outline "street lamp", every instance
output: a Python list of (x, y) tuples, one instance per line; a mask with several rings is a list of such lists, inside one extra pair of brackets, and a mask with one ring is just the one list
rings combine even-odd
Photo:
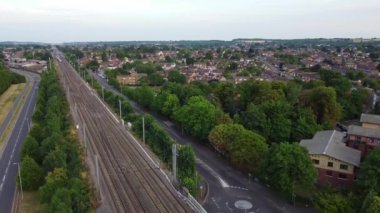
[(18, 169), (18, 173), (20, 185), (21, 192), (22, 198), (23, 201), (23, 194), (22, 183), (20, 171), (20, 164), (17, 162), (15, 162), (14, 165), (16, 165), (17, 163)]

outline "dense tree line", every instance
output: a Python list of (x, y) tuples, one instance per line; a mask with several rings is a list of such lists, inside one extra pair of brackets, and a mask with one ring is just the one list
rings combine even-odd
[(87, 171), (81, 159), (81, 151), (79, 143), (76, 136), (71, 132), (75, 131), (70, 123), (68, 106), (63, 92), (59, 84), (56, 71), (53, 69), (41, 75), (41, 79), (37, 101), (36, 109), (33, 115), (33, 124), (30, 132), (22, 147), (21, 160), (21, 173), (23, 188), (25, 190), (38, 190), (41, 198), (41, 202), (47, 204), (46, 212), (90, 212), (92, 208), (92, 195), (88, 181), (83, 174)]
[(1, 75), (0, 82), (0, 95), (4, 93), (12, 84), (16, 84), (23, 83), (26, 81), (25, 77), (20, 75), (16, 73), (10, 72), (0, 61), (0, 77)]

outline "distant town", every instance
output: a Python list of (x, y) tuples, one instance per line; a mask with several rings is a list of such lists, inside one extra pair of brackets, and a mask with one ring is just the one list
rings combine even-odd
[[(52, 212), (56, 211), (55, 199), (62, 202), (62, 194), (49, 191), (51, 180), (60, 176), (71, 176), (83, 188), (80, 208), (75, 205), (74, 198), (67, 209), (76, 208), (76, 212), (95, 210), (110, 212), (163, 210), (186, 212), (282, 212), (380, 212), (380, 171), (380, 39), (346, 38), (297, 40), (249, 39), (197, 41), (148, 41), (84, 42), (57, 44), (0, 42), (1, 72), (18, 73), (3, 84), (8, 86), (15, 82), (31, 82), (39, 91), (36, 110), (29, 110), (26, 117), (32, 117), (28, 125), (29, 133), (25, 132), (20, 165), (22, 170), (32, 165), (31, 175), (21, 172), (19, 179), (25, 179), (26, 190), (37, 191)], [(29, 196), (42, 209), (38, 196)], [(18, 198), (19, 208), (25, 209), (26, 203)], [(70, 146), (62, 141), (73, 141), (78, 147)], [(67, 156), (73, 152), (75, 162)], [(39, 181), (32, 181), (35, 176), (40, 177)], [(66, 185), (60, 184), (58, 192)], [(150, 205), (140, 205), (145, 201)], [(103, 172), (99, 177), (99, 168)]]

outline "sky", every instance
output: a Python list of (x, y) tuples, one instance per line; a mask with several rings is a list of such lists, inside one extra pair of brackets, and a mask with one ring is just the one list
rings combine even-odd
[(355, 38), (360, 37), (367, 38), (380, 37), (380, 0), (109, 0), (105, 1), (91, 0), (0, 0), (0, 41), (27, 41), (56, 43), (78, 41), (120, 41), (143, 40), (208, 40), (212, 39), (225, 40), (241, 38), (293, 39), (298, 38)]

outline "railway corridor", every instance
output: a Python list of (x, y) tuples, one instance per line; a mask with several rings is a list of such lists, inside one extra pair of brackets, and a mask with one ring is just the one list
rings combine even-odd
[(77, 73), (58, 51), (54, 51), (55, 63), (61, 83), (64, 85), (66, 94), (75, 123), (78, 125), (81, 138), (85, 138), (83, 142), (86, 149), (88, 161), (90, 167), (93, 175), (95, 184), (100, 192), (102, 207), (98, 211), (105, 212), (174, 212), (178, 213), (185, 212), (194, 212), (187, 203), (187, 199), (175, 190), (167, 177), (154, 162), (133, 137), (122, 125), (118, 120), (101, 101), (95, 93), (80, 77)]

